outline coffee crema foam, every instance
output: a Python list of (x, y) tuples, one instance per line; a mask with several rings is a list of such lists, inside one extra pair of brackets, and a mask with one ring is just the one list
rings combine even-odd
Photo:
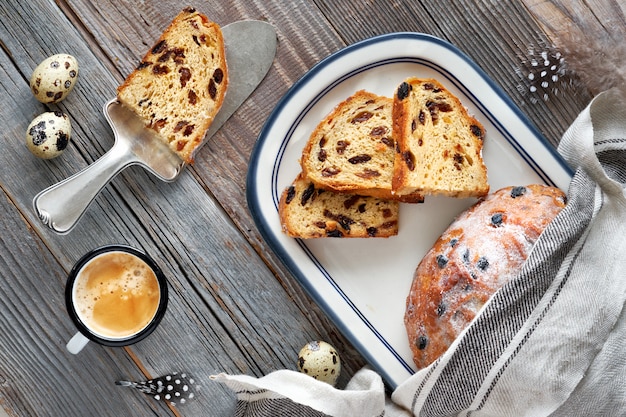
[(80, 319), (91, 332), (101, 337), (111, 339), (123, 339), (131, 337), (143, 330), (153, 319), (158, 309), (160, 301), (160, 290), (157, 278), (153, 270), (142, 259), (125, 252), (115, 251), (101, 254), (89, 261), (79, 272), (74, 284), (73, 294), (74, 306)]

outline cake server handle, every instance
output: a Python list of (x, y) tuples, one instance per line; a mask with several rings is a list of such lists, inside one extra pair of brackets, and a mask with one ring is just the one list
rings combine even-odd
[(101, 190), (105, 186), (122, 170), (130, 165), (139, 163), (124, 141), (117, 140), (112, 148), (94, 162), (82, 170), (42, 191), (33, 198), (33, 208), (42, 222), (59, 234), (67, 234), (77, 222), (91, 203)]

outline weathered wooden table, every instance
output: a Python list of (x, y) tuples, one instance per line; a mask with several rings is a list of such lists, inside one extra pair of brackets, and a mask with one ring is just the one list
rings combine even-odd
[[(274, 65), (261, 85), (199, 153), (194, 164), (173, 183), (162, 183), (140, 168), (127, 169), (103, 190), (71, 233), (59, 236), (42, 224), (32, 209), (33, 195), (93, 162), (113, 145), (113, 135), (102, 113), (102, 106), (169, 22), (186, 5), (174, 0), (144, 1), (88, 0), (0, 0), (0, 86), (2, 93), (0, 155), (0, 377), (0, 404), (10, 416), (232, 415), (235, 397), (219, 384), (210, 381), (209, 376), (222, 371), (260, 376), (277, 369), (294, 369), (298, 351), (308, 340), (325, 339), (339, 348), (344, 364), (341, 386), (365, 361), (309, 298), (260, 237), (246, 205), (245, 180), (248, 159), (264, 121), (287, 89), (319, 60), (349, 44), (376, 35), (398, 31), (426, 32), (450, 41), (472, 58), (514, 100), (553, 145), (567, 127), (592, 97), (584, 88), (567, 88), (545, 101), (527, 92), (522, 75), (516, 71), (528, 58), (528, 47), (557, 44), (568, 25), (578, 28), (626, 31), (624, 3), (620, 0), (562, 2), (530, 0), (390, 1), (384, 0), (202, 1), (192, 5), (222, 25), (244, 19), (262, 19), (277, 27), (278, 49)], [(170, 305), (161, 326), (149, 338), (128, 348), (106, 348), (91, 343), (76, 357), (65, 350), (65, 342), (76, 331), (65, 311), (64, 288), (68, 271), (83, 253), (108, 243), (123, 243), (142, 248), (155, 258), (170, 280)], [(63, 51), (78, 58), (81, 70), (78, 84), (69, 97), (58, 105), (45, 106), (34, 99), (27, 84), (34, 67), (46, 57)], [(24, 145), (25, 128), (36, 115), (56, 108), (68, 113), (72, 121), (73, 135), (70, 146), (60, 158), (46, 161), (33, 157)], [(197, 399), (183, 408), (171, 408), (136, 391), (114, 386), (117, 379), (141, 380), (178, 370), (191, 371), (202, 386)]]

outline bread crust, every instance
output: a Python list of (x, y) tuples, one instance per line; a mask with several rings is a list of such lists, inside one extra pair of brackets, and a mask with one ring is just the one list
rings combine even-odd
[(459, 215), (423, 258), (417, 267), (407, 299), (404, 321), (415, 364), (420, 369), (426, 367), (444, 353), (459, 334), (464, 330), (495, 291), (517, 275), (536, 241), (545, 228), (565, 206), (565, 194), (557, 188), (534, 184), (523, 187), (507, 187), (497, 191)]
[(211, 21), (204, 15), (192, 8), (186, 8), (177, 15), (137, 66), (119, 87), (117, 92), (118, 100), (144, 120), (145, 125), (157, 132), (162, 139), (187, 163), (192, 163), (195, 152), (202, 143), (206, 133), (222, 105), (228, 85), (228, 75), (223, 37), (219, 25)]
[(490, 191), (487, 179), (487, 170), (482, 158), (482, 150), (485, 130), (482, 124), (469, 114), (458, 98), (451, 93), (436, 79), (407, 78), (398, 88), (394, 96), (393, 111), (393, 135), (396, 141), (396, 151), (392, 186), (393, 192), (402, 195), (418, 192), (424, 194), (438, 194), (453, 197), (483, 197)]

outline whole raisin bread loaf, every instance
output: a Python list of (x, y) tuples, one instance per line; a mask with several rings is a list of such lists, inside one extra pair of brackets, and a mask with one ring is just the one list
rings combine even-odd
[(317, 126), (311, 135), (302, 153), (301, 164), (304, 175), (318, 187), (341, 192), (348, 192), (388, 199), (395, 199), (407, 202), (423, 202), (423, 197), (419, 194), (398, 195), (391, 192), (394, 158), (394, 141), (392, 135), (392, 99), (361, 90), (337, 105)]
[(471, 117), (458, 99), (436, 80), (428, 79), (409, 78), (399, 85), (394, 97), (393, 112), (393, 136), (397, 142), (393, 180), (393, 191), (401, 195), (417, 192), (428, 194), (440, 194), (455, 197), (480, 197), (488, 194), (487, 170), (482, 158), (482, 149), (485, 132), (484, 128), (475, 118)]
[(207, 131), (222, 104), (228, 83), (224, 43), (220, 27), (192, 8), (187, 8), (175, 17), (156, 43), (144, 57), (139, 65), (118, 88), (118, 100), (142, 118), (147, 126), (156, 131), (183, 160), (189, 163), (193, 161), (194, 152), (202, 142)]
[(439, 238), (417, 267), (407, 300), (404, 320), (415, 364), (419, 368), (426, 367), (446, 351), (456, 337), (466, 328), (493, 293), (517, 274), (539, 236), (565, 205), (565, 194), (557, 188), (541, 185), (529, 185), (524, 187), (509, 187), (498, 190), (460, 215)]
[(291, 186), (286, 188), (282, 194), (279, 205), (279, 214), (283, 232), (292, 237), (303, 238), (338, 237), (387, 237), (397, 235), (398, 227), (399, 203), (395, 201), (387, 201), (373, 197), (334, 192), (318, 188), (300, 173)]

